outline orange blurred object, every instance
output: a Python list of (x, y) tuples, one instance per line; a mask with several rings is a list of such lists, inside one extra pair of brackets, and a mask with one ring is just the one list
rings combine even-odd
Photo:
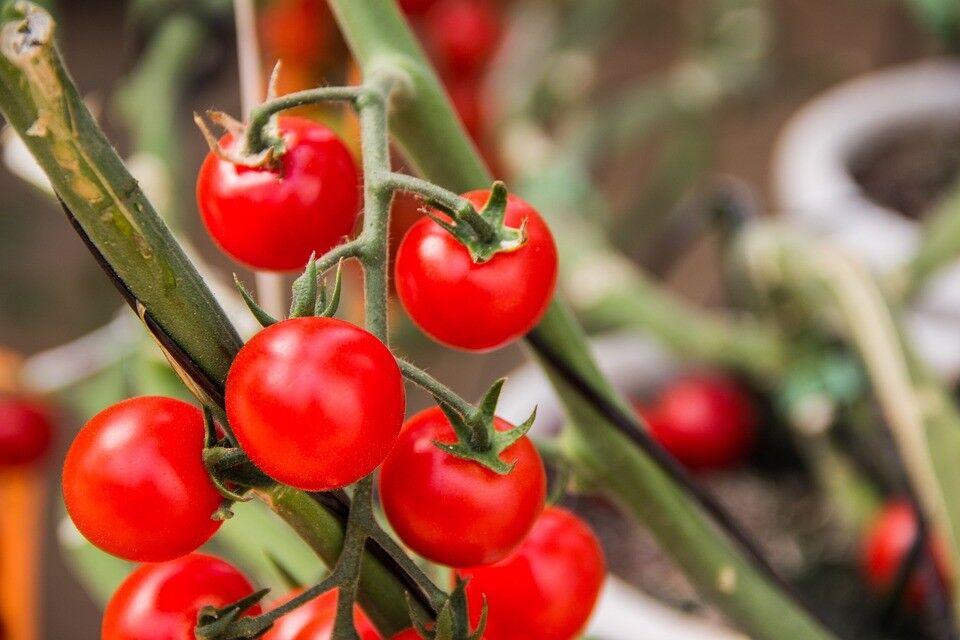
[(259, 16), (260, 32), (266, 55), (270, 58), (280, 59), (285, 65), (298, 66), (308, 66), (315, 63), (323, 57), (329, 45), (329, 37), (327, 33), (330, 18), (324, 0), (273, 0), (262, 9)]
[(5, 633), (2, 640), (35, 640), (39, 639), (38, 626), (38, 617), (40, 562), (40, 547), (42, 543), (43, 517), (46, 486), (42, 469), (34, 467), (18, 467), (0, 471), (0, 626)]

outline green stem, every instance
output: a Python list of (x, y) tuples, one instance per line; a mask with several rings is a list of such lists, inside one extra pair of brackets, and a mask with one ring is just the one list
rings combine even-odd
[[(783, 593), (712, 526), (705, 516), (654, 462), (638, 451), (582, 397), (551, 375), (574, 425), (568, 434), (575, 457), (608, 490), (644, 521), (702, 591), (753, 637), (775, 639), (820, 639), (832, 636)], [(363, 71), (368, 74), (394, 64), (409, 75), (410, 84), (398, 97), (391, 115), (391, 128), (397, 140), (422, 175), (449, 189), (460, 192), (489, 185), (492, 179), (463, 132), (435, 76), (393, 2), (386, 0), (330, 0), (330, 5)], [(580, 374), (603, 390), (611, 400), (626, 406), (601, 375), (587, 349), (583, 333), (561, 303), (554, 302), (536, 332)]]
[(473, 415), (477, 409), (448, 387), (425, 372), (421, 369), (410, 363), (398, 358), (397, 362), (404, 377), (412, 382), (434, 397), (442, 400), (451, 406), (464, 416), (468, 417)]
[(348, 102), (354, 102), (361, 93), (358, 87), (321, 87), (287, 94), (267, 101), (251, 111), (248, 117), (248, 123), (246, 145), (246, 152), (254, 155), (271, 145), (266, 132), (267, 126), (272, 116), (283, 111), (306, 105), (337, 101)]

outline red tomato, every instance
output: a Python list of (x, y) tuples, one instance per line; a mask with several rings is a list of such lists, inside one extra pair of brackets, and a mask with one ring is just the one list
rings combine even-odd
[[(335, 620), (338, 590), (334, 589), (323, 594), (279, 618), (268, 632), (263, 636), (263, 640), (330, 640)], [(381, 637), (360, 607), (354, 606), (354, 622), (361, 640), (380, 640)], [(275, 608), (303, 592), (301, 588), (288, 594), (272, 604), (271, 609)]]
[(730, 380), (714, 376), (690, 376), (675, 381), (663, 392), (657, 405), (642, 415), (648, 423), (652, 437), (680, 462), (691, 469), (720, 469), (734, 466), (748, 456), (755, 441), (757, 425), (756, 411), (750, 398), (739, 386)]
[[(501, 560), (517, 547), (533, 526), (544, 507), (546, 492), (546, 478), (543, 464), (536, 449), (527, 437), (522, 437), (501, 454), (502, 460), (516, 464), (510, 473), (501, 475), (475, 462), (456, 457), (436, 447), (434, 442), (454, 443), (458, 440), (447, 418), (437, 406), (418, 413), (406, 423), (394, 447), (384, 462), (380, 476), (380, 493), (385, 515), (400, 538), (414, 551), (433, 562), (458, 567), (488, 564)], [(497, 417), (494, 427), (499, 431), (509, 430), (513, 426)]]
[(392, 637), (391, 640), (422, 640), (422, 638), (413, 627), (402, 631)]
[[(121, 585), (111, 598), (106, 608), (103, 620), (101, 640), (193, 640), (199, 610), (206, 605), (221, 607), (241, 599), (253, 593), (254, 589), (247, 579), (235, 568), (221, 559), (198, 553), (193, 553), (178, 559), (158, 564), (143, 565), (134, 571)], [(255, 605), (243, 613), (251, 617), (260, 613), (260, 605)]]
[(285, 64), (301, 65), (315, 63), (322, 57), (326, 44), (326, 36), (324, 27), (328, 17), (323, 0), (274, 0), (261, 10), (259, 17), (260, 32), (268, 58), (278, 58)]
[(436, 4), (437, 0), (398, 0), (399, 5), (403, 12), (411, 16), (420, 15), (424, 13)]
[[(890, 589), (900, 567), (911, 547), (917, 532), (917, 521), (911, 505), (905, 500), (897, 500), (887, 504), (878, 515), (869, 528), (864, 538), (861, 553), (861, 567), (868, 585), (879, 594), (883, 594)], [(922, 605), (926, 596), (926, 586), (919, 576), (913, 574), (909, 580), (906, 591), (907, 603), (917, 609)], [(940, 580), (945, 584), (947, 583), (946, 553), (938, 540), (934, 539), (931, 545), (935, 563)]]
[(475, 141), (481, 141), (484, 130), (484, 116), (481, 104), (480, 85), (473, 79), (461, 80), (454, 80), (446, 82), (446, 88), (453, 106), (470, 137)]
[(46, 408), (38, 402), (24, 397), (8, 395), (0, 395), (0, 467), (19, 466), (36, 462), (46, 454), (51, 444), (53, 427), (51, 417)]
[(334, 318), (310, 317), (285, 320), (258, 332), (239, 352), (228, 374), (226, 385), (226, 407), (229, 421), (243, 449), (258, 467), (276, 480), (306, 490), (327, 490), (351, 484), (373, 471), (381, 463), (393, 445), (402, 424), (405, 408), (403, 380), (393, 355), (380, 340), (359, 327)]
[(163, 397), (138, 397), (118, 403), (95, 415), (78, 434), (67, 453), (63, 471), (63, 489), (66, 508), (80, 532), (92, 543), (111, 554), (133, 561), (154, 562), (173, 559), (195, 550), (212, 536), (221, 523), (210, 518), (222, 501), (202, 462), (205, 430), (202, 413), (195, 407), (179, 400)]
[[(414, 322), (425, 332), (442, 343), (465, 350), (480, 351), (498, 348), (524, 335), (539, 321), (549, 305), (557, 279), (557, 251), (549, 229), (538, 213), (520, 198), (510, 194), (504, 224), (518, 229), (523, 220), (527, 221), (527, 242), (515, 251), (498, 253), (487, 262), (475, 263), (464, 246), (433, 220), (425, 218), (413, 225), (401, 242), (396, 261), (396, 286), (401, 303)], [(485, 204), (490, 194), (488, 189), (464, 194), (478, 209)]]
[(595, 536), (586, 524), (569, 512), (556, 508), (547, 508), (526, 539), (514, 553), (500, 563), (458, 571), (463, 578), (470, 578), (466, 589), (472, 625), (478, 624), (482, 608), (482, 595), (487, 595), (488, 619), (484, 635), (487, 640), (571, 640), (585, 627), (598, 598), (605, 574), (603, 553)]
[(501, 27), (499, 17), (493, 5), (487, 0), (446, 0), (434, 6), (427, 17), (426, 28), (429, 47), (437, 57), (438, 65), (444, 70), (459, 75), (474, 75), (482, 71), (497, 48), (501, 32)]
[[(212, 237), (223, 250), (235, 259), (254, 268), (279, 271), (303, 269), (313, 251), (319, 256), (343, 240), (354, 229), (359, 209), (359, 177), (356, 165), (347, 147), (330, 129), (318, 123), (296, 117), (281, 117), (278, 124), (287, 148), (276, 170), (240, 167), (209, 153), (200, 170), (197, 183), (197, 197), (203, 220)], [(221, 147), (230, 148), (236, 144), (229, 134), (221, 138)]]

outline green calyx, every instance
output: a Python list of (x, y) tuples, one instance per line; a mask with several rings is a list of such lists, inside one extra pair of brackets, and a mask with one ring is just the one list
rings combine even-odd
[(508, 192), (503, 182), (498, 181), (493, 184), (490, 197), (479, 212), (470, 204), (464, 200), (465, 206), (453, 209), (431, 200), (427, 202), (435, 208), (442, 210), (451, 216), (452, 222), (433, 214), (427, 214), (466, 247), (474, 263), (482, 263), (488, 261), (497, 253), (514, 251), (526, 244), (526, 220), (523, 221), (518, 229), (505, 226), (504, 221), (508, 200)]
[(448, 453), (457, 457), (474, 461), (495, 472), (502, 475), (508, 474), (516, 463), (506, 461), (501, 457), (503, 452), (527, 433), (531, 427), (536, 417), (536, 407), (524, 423), (505, 431), (498, 431), (495, 427), (495, 412), (498, 399), (506, 379), (502, 378), (495, 382), (485, 394), (479, 406), (467, 416), (463, 414), (441, 398), (434, 396), (437, 404), (449, 420), (459, 440), (453, 444), (434, 441), (435, 446)]
[(256, 629), (241, 635), (235, 634), (231, 625), (236, 622), (242, 613), (257, 603), (270, 592), (270, 589), (262, 589), (242, 599), (219, 608), (208, 605), (200, 609), (196, 626), (194, 630), (195, 636), (198, 640), (236, 640), (240, 638), (255, 638), (263, 635), (272, 623), (267, 622), (262, 629)]
[(437, 614), (435, 623), (423, 617), (416, 607), (410, 606), (410, 613), (414, 628), (421, 637), (427, 640), (481, 640), (486, 626), (488, 609), (484, 595), (481, 616), (476, 629), (471, 629), (468, 616), (468, 609), (465, 591), (467, 581), (457, 576), (456, 585)]
[[(328, 296), (326, 279), (318, 283), (318, 274), (315, 256), (311, 256), (304, 273), (295, 280), (292, 286), (292, 299), (289, 314), (289, 318), (304, 317), (331, 317), (337, 312), (341, 296), (342, 284), (341, 269), (342, 261), (338, 263), (332, 292)], [(235, 285), (248, 308), (263, 328), (267, 327), (279, 321), (263, 310), (234, 273)]]

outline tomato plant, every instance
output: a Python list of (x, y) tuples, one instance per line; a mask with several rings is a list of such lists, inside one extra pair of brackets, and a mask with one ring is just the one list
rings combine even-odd
[[(330, 640), (335, 619), (338, 590), (332, 590), (322, 594), (279, 618), (271, 629), (263, 636), (263, 640)], [(354, 621), (360, 640), (377, 640), (381, 637), (360, 607), (354, 606)], [(297, 589), (274, 603), (271, 608), (275, 608), (302, 593), (303, 589)]]
[[(208, 605), (219, 607), (229, 604), (252, 594), (254, 590), (247, 578), (233, 566), (218, 558), (198, 553), (194, 553), (162, 563), (142, 565), (127, 577), (111, 598), (104, 613), (100, 640), (194, 640), (199, 610)], [(259, 605), (252, 605), (243, 615), (257, 615), (260, 611)]]
[(463, 578), (469, 578), (466, 589), (473, 624), (478, 624), (485, 595), (488, 608), (488, 618), (484, 636), (489, 640), (568, 640), (576, 636), (586, 624), (599, 594), (605, 574), (604, 557), (597, 539), (586, 524), (569, 512), (558, 508), (548, 508), (543, 513), (521, 546), (504, 560), (492, 565), (463, 569), (458, 572)]
[(164, 397), (137, 397), (116, 404), (95, 415), (78, 433), (67, 454), (63, 470), (63, 490), (66, 507), (75, 525), (88, 540), (109, 553), (133, 561), (153, 562), (173, 559), (196, 549), (214, 534), (221, 523), (211, 518), (220, 505), (222, 498), (211, 481), (202, 461), (205, 433), (203, 416), (200, 410), (182, 401)]
[[(516, 249), (494, 254), (488, 261), (476, 262), (463, 244), (433, 219), (424, 219), (413, 225), (400, 244), (396, 261), (396, 286), (401, 303), (412, 319), (420, 328), (439, 342), (465, 350), (481, 351), (498, 348), (526, 334), (545, 313), (551, 299), (557, 278), (557, 252), (550, 230), (537, 212), (523, 200), (511, 194), (508, 198), (503, 222), (508, 228), (518, 229), (525, 223), (526, 241)], [(479, 208), (489, 203), (492, 193), (489, 189), (464, 193), (464, 198)], [(446, 215), (436, 210), (435, 215), (442, 218)]]
[[(303, 268), (312, 253), (321, 254), (343, 240), (354, 228), (359, 210), (359, 177), (355, 163), (346, 145), (328, 128), (316, 122), (296, 117), (280, 117), (278, 125), (284, 148), (275, 166), (257, 168), (237, 165), (211, 151), (203, 162), (197, 181), (197, 199), (205, 226), (221, 249), (238, 261), (257, 269), (285, 271)], [(219, 141), (222, 149), (235, 151), (240, 143), (230, 133)]]
[(52, 419), (48, 408), (37, 401), (23, 397), (11, 395), (0, 395), (0, 467), (18, 466), (34, 463), (41, 459), (49, 450), (53, 434)]
[(402, 424), (405, 404), (401, 374), (392, 353), (375, 336), (356, 326), (334, 318), (310, 317), (285, 320), (258, 332), (240, 351), (230, 369), (226, 385), (226, 407), (229, 421), (244, 451), (259, 468), (277, 480), (307, 490), (324, 490), (349, 485), (374, 470), (391, 449)]
[[(510, 473), (500, 474), (473, 461), (457, 457), (435, 446), (435, 442), (455, 443), (457, 437), (448, 419), (440, 409), (435, 407), (419, 413), (406, 422), (394, 447), (384, 462), (380, 476), (381, 499), (386, 516), (401, 539), (417, 553), (434, 562), (458, 567), (492, 563), (500, 560), (518, 546), (533, 525), (544, 506), (546, 487), (544, 467), (534, 446), (525, 435), (501, 452), (502, 459), (514, 465)], [(514, 426), (496, 418), (497, 431), (507, 431)]]
[[(891, 587), (917, 536), (918, 524), (913, 508), (907, 500), (896, 500), (886, 504), (868, 528), (861, 545), (861, 568), (867, 584), (878, 594), (885, 594)], [(919, 608), (925, 600), (927, 593), (927, 587), (914, 571), (908, 579), (906, 590), (907, 603), (914, 608)], [(943, 546), (938, 539), (931, 538), (927, 543), (933, 556), (939, 579), (946, 585), (948, 574)]]
[(748, 456), (756, 437), (757, 423), (756, 410), (750, 397), (734, 381), (716, 376), (689, 376), (673, 381), (663, 392), (655, 405), (640, 412), (648, 424), (652, 437), (678, 460), (690, 469), (721, 469), (733, 466)]

